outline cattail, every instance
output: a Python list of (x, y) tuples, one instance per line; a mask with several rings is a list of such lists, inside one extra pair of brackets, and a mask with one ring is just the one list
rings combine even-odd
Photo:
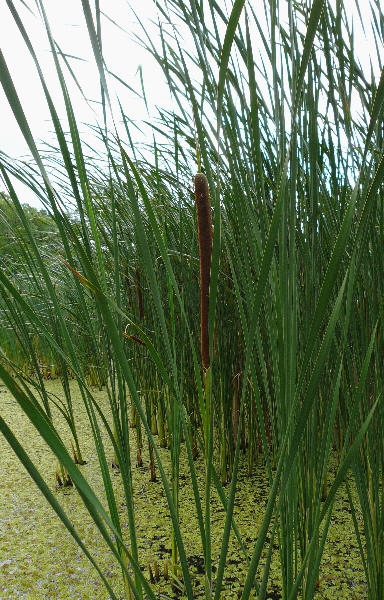
[(194, 179), (194, 186), (198, 226), (199, 249), (200, 259), (200, 322), (201, 350), (202, 366), (206, 370), (210, 367), (209, 346), (208, 318), (209, 306), (209, 294), (211, 263), (212, 249), (212, 222), (210, 198), (207, 178), (203, 173), (197, 173)]
[(142, 320), (144, 315), (143, 304), (143, 300), (141, 287), (140, 274), (138, 268), (135, 268), (135, 283), (138, 302), (138, 305), (139, 319)]

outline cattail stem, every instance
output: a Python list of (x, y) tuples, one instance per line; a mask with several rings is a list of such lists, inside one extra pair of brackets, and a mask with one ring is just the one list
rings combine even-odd
[(200, 323), (201, 345), (201, 356), (203, 369), (207, 370), (210, 366), (209, 345), (208, 316), (209, 308), (209, 294), (211, 263), (212, 249), (212, 222), (210, 198), (207, 178), (203, 173), (197, 173), (194, 179), (194, 187), (198, 226), (199, 249), (200, 259)]
[(138, 304), (139, 319), (142, 320), (144, 315), (143, 304), (143, 300), (141, 286), (140, 273), (138, 269), (139, 268), (135, 268), (135, 284), (137, 296)]

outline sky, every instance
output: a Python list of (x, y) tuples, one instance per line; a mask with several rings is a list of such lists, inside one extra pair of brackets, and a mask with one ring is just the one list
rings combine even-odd
[[(171, 99), (160, 68), (145, 50), (133, 39), (135, 34), (142, 40), (147, 33), (152, 41), (159, 38), (155, 26), (150, 22), (158, 19), (154, 0), (131, 0), (144, 26), (142, 30), (127, 0), (100, 0), (101, 10), (107, 13), (113, 24), (106, 18), (103, 22), (103, 52), (107, 65), (125, 82), (140, 92), (141, 88), (140, 75), (138, 69), (142, 69), (149, 111), (149, 116), (143, 101), (110, 78), (109, 82), (112, 99), (118, 112), (116, 98), (117, 92), (127, 115), (139, 123), (155, 113), (155, 105), (169, 106)], [(81, 0), (45, 0), (44, 4), (53, 35), (63, 52), (73, 57), (68, 59), (83, 87), (86, 102), (74, 84), (67, 78), (72, 102), (75, 106), (78, 121), (84, 123), (102, 123), (102, 116), (99, 102), (100, 94), (99, 79), (85, 22)], [(0, 46), (17, 90), (32, 132), (37, 140), (48, 142), (54, 141), (48, 108), (35, 67), (5, 0), (0, 0)], [(37, 54), (59, 113), (64, 117), (65, 111), (45, 30), (34, 0), (13, 0)], [(0, 85), (0, 150), (17, 159), (28, 154), (28, 150), (4, 93)], [(364, 68), (369, 68), (368, 57), (371, 43), (356, 29), (360, 59)], [(22, 200), (36, 206), (40, 205), (30, 192), (21, 188), (21, 184), (15, 184), (16, 190), (22, 193)], [(369, 12), (370, 0), (359, 0), (360, 10)], [(81, 132), (84, 139), (89, 139), (89, 128), (84, 125)], [(348, 0), (351, 4), (351, 14), (355, 5), (352, 0)], [(34, 14), (27, 10), (26, 5), (34, 10)]]
[[(141, 68), (151, 115), (155, 109), (155, 103), (163, 106), (169, 103), (169, 94), (160, 68), (149, 54), (133, 38), (136, 33), (143, 40), (144, 34), (126, 0), (100, 0), (100, 6), (116, 24), (103, 20), (103, 52), (108, 66), (129, 85), (141, 93), (141, 82), (139, 68)], [(75, 106), (77, 119), (82, 123), (102, 123), (102, 114), (99, 102), (100, 87), (98, 74), (80, 0), (66, 0), (62, 2), (47, 0), (45, 6), (53, 35), (62, 50), (73, 57), (69, 59), (88, 101), (84, 100), (76, 85), (68, 77), (71, 99)], [(54, 142), (54, 137), (48, 108), (35, 66), (6, 3), (2, 0), (0, 4), (0, 46), (19, 96), (32, 132), (38, 141)], [(34, 1), (30, 0), (25, 3), (36, 11), (31, 15), (20, 0), (15, 4), (37, 54), (59, 113), (64, 116), (64, 105), (58, 83), (47, 37)], [(20, 131), (1, 85), (0, 86), (0, 150), (14, 158), (19, 158), (29, 155), (28, 147)], [(115, 101), (117, 92), (127, 114), (139, 123), (149, 117), (143, 101), (110, 78), (111, 100)], [(147, 33), (156, 30), (150, 21), (158, 18), (153, 0), (140, 0), (137, 11)], [(16, 184), (17, 191), (23, 190), (23, 200), (38, 207), (39, 203), (29, 191)], [(89, 139), (89, 128), (84, 125), (82, 132), (85, 139)]]

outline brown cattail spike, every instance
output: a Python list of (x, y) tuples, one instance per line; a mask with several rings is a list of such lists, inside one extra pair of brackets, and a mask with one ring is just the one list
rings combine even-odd
[(201, 344), (202, 367), (206, 370), (210, 367), (209, 346), (208, 318), (209, 304), (209, 294), (211, 263), (212, 249), (212, 220), (210, 198), (207, 178), (203, 173), (197, 173), (194, 179), (194, 186), (197, 214), (200, 261), (200, 322)]

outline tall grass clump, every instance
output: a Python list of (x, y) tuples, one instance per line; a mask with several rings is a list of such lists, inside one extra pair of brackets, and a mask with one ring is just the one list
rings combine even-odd
[[(371, 600), (383, 597), (383, 413), (382, 406), (383, 378), (383, 140), (384, 74), (380, 52), (372, 53), (370, 74), (360, 65), (355, 30), (371, 28), (377, 49), (382, 43), (383, 11), (377, 2), (370, 2), (370, 21), (357, 9), (354, 24), (343, 2), (261, 2), (257, 10), (251, 1), (235, 0), (229, 10), (213, 0), (156, 2), (157, 38), (150, 34), (138, 10), (138, 40), (159, 64), (172, 98), (172, 108), (161, 106), (150, 124), (152, 141), (139, 150), (134, 140), (135, 125), (120, 102), (118, 111), (112, 101), (113, 65), (105, 65), (103, 30), (105, 16), (98, 3), (83, 2), (84, 22), (99, 73), (104, 123), (92, 129), (104, 151), (93, 157), (82, 137), (67, 82), (76, 74), (54, 40), (42, 0), (36, 2), (53, 58), (66, 114), (60, 115), (17, 6), (6, 1), (34, 63), (48, 106), (57, 141), (54, 157), (36, 145), (4, 56), (0, 55), (0, 81), (32, 155), (33, 165), (15, 164), (1, 153), (0, 167), (4, 185), (19, 221), (8, 225), (13, 236), (22, 231), (29, 244), (20, 248), (20, 266), (0, 270), (1, 330), (17, 342), (19, 358), (5, 340), (1, 347), (0, 376), (42, 437), (74, 486), (121, 570), (124, 598), (156, 598), (155, 590), (142, 571), (132, 471), (148, 451), (151, 480), (160, 480), (168, 506), (172, 552), (169, 594), (219, 599), (225, 596), (225, 577), (232, 536), (245, 558), (240, 598), (265, 598), (271, 581), (271, 560), (277, 548), (282, 599), (315, 597), (337, 492), (347, 495)], [(243, 464), (248, 475), (266, 470), (268, 482), (266, 504), (253, 541), (236, 526), (235, 509)], [(56, 497), (0, 413), (0, 429), (57, 514), (98, 571), (111, 599), (118, 596), (93, 553), (73, 528)], [(188, 526), (180, 517), (180, 453), (184, 454), (192, 492), (191, 507), (204, 561), (204, 591), (198, 590), (188, 560)], [(14, 175), (35, 191), (55, 227), (58, 242), (53, 249), (41, 248), (11, 181)], [(88, 484), (79, 466), (85, 461), (75, 423), (78, 410), (87, 412), (106, 498), (102, 501)], [(50, 396), (39, 364), (44, 353), (61, 377), (63, 397), (59, 406), (73, 438), (72, 456), (58, 433)], [(211, 533), (213, 492), (220, 498), (224, 519), (219, 541)], [(125, 502), (121, 511), (111, 473), (111, 461), (119, 473)], [(73, 406), (68, 377), (76, 378), (83, 406)], [(100, 405), (93, 385), (106, 388), (108, 403)], [(162, 457), (161, 446), (169, 450), (170, 469)], [(363, 535), (357, 518), (362, 510)]]

